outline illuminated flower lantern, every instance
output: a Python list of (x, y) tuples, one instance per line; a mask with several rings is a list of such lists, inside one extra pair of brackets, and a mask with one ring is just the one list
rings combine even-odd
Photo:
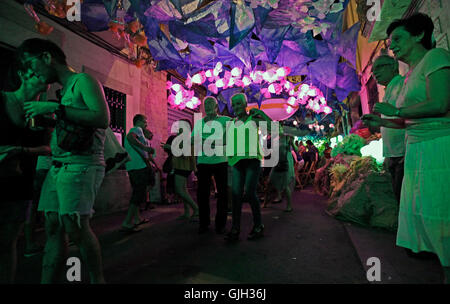
[[(262, 101), (260, 109), (266, 114), (274, 121), (280, 121), (285, 120), (292, 116), (299, 107), (296, 105), (290, 105), (285, 99), (281, 98), (270, 98)], [(258, 108), (258, 104), (251, 104), (247, 106), (247, 111), (253, 108)]]

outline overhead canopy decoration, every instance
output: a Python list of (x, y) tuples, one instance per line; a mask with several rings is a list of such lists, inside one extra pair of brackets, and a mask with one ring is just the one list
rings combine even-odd
[[(147, 0), (84, 0), (81, 5), (82, 13), (82, 21), (90, 31), (101, 31), (108, 29), (119, 39), (124, 39), (124, 48), (132, 58), (141, 59), (135, 48), (144, 48), (148, 50), (158, 70), (174, 69), (188, 80), (199, 73), (214, 69), (220, 61), (224, 73), (239, 68), (243, 76), (256, 71), (267, 71), (273, 68), (289, 68), (291, 76), (300, 76), (295, 84), (303, 83), (317, 87), (333, 110), (342, 109), (340, 105), (350, 92), (360, 90), (360, 85), (355, 69), (356, 42), (360, 24), (355, 25), (342, 33), (342, 16), (349, 0)], [(26, 3), (28, 12), (36, 21), (40, 22), (33, 14), (31, 4), (42, 3), (49, 12), (62, 17), (68, 8), (65, 0), (31, 0)], [(264, 98), (263, 89), (270, 89), (253, 83), (244, 89), (259, 106)], [(229, 88), (217, 90), (217, 80), (207, 85), (208, 94), (218, 96)], [(52, 32), (41, 23), (42, 35)], [(298, 108), (305, 117), (306, 105)], [(138, 66), (149, 62), (145, 57), (144, 61), (136, 62)], [(219, 101), (228, 102), (223, 97)], [(199, 104), (196, 99), (193, 104)]]

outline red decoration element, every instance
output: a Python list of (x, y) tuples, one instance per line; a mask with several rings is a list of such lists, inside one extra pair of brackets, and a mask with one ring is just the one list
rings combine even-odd
[(134, 65), (138, 68), (141, 68), (145, 63), (146, 61), (143, 59), (136, 59), (134, 63), (136, 64)]
[(368, 128), (361, 128), (363, 129), (359, 129), (355, 131), (355, 135), (356, 134), (361, 137), (365, 139), (369, 138), (371, 135), (371, 134)]

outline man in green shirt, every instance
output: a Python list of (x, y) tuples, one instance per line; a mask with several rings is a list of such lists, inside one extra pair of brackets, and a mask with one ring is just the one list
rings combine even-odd
[(199, 233), (203, 233), (208, 231), (210, 223), (210, 204), (209, 206), (211, 183), (211, 177), (214, 176), (218, 192), (217, 208), (215, 220), (215, 229), (218, 234), (223, 234), (225, 230), (227, 215), (228, 191), (227, 192), (228, 166), (227, 160), (224, 149), (224, 133), (226, 130), (226, 123), (232, 118), (225, 116), (220, 116), (217, 111), (218, 107), (216, 98), (208, 95), (203, 102), (206, 116), (195, 123), (193, 131), (191, 135), (196, 142), (195, 147), (201, 147), (200, 151), (196, 151), (197, 159), (197, 170), (198, 184), (197, 197), (199, 209)]

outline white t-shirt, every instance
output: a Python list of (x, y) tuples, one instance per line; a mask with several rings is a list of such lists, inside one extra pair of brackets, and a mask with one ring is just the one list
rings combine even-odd
[[(148, 158), (148, 153), (140, 148), (135, 146), (131, 145), (126, 136), (124, 145), (126, 150), (130, 156), (131, 160), (125, 164), (127, 171), (134, 170), (142, 169), (147, 166), (142, 158), (135, 149), (136, 149), (146, 158)], [(133, 133), (137, 135), (138, 141), (147, 146), (148, 146), (147, 140), (144, 135), (142, 128), (138, 127), (134, 127), (129, 130), (129, 134)]]
[[(405, 129), (398, 129), (381, 127), (380, 130), (382, 137), (383, 141), (383, 157), (399, 157), (404, 156), (405, 152)], [(397, 74), (390, 82), (386, 87), (385, 94), (383, 100), (383, 102), (390, 104), (396, 107), (398, 107), (397, 103), (398, 97), (402, 89), (404, 82), (405, 77), (398, 75)], [(382, 114), (382, 118), (394, 119), (397, 117), (387, 117)]]

